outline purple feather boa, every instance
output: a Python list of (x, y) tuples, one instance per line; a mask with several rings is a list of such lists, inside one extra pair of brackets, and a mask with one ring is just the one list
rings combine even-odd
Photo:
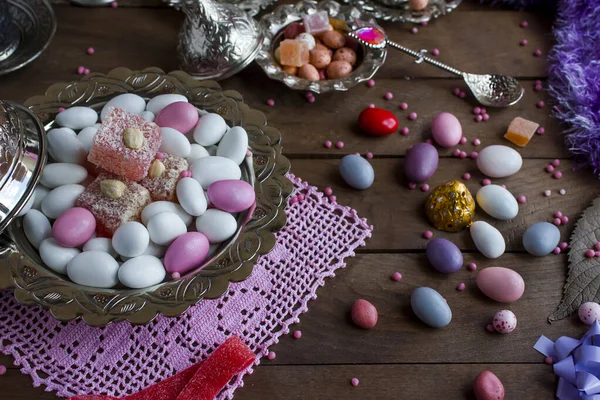
[(559, 105), (555, 109), (555, 114), (559, 119), (568, 124), (565, 130), (566, 142), (569, 149), (575, 156), (576, 165), (580, 168), (592, 168), (597, 176), (600, 172), (600, 8), (600, 0), (562, 0), (559, 4), (558, 17), (554, 30), (557, 43), (550, 53), (549, 81), (550, 91)]

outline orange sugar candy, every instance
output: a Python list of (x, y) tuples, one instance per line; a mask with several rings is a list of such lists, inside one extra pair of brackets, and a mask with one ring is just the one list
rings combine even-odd
[(529, 142), (537, 130), (539, 126), (539, 124), (525, 119), (520, 117), (517, 117), (512, 120), (507, 131), (504, 137), (511, 142), (520, 147), (525, 147)]
[(308, 45), (307, 41), (286, 39), (280, 43), (280, 63), (285, 66), (301, 67), (309, 62), (309, 52)]

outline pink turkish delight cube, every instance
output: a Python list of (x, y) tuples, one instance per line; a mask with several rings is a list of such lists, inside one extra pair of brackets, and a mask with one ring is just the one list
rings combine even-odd
[[(121, 108), (111, 108), (96, 134), (88, 156), (88, 161), (112, 173), (134, 181), (138, 181), (147, 175), (149, 167), (160, 147), (162, 140), (161, 130), (155, 123), (146, 121), (140, 116), (128, 113)], [(143, 134), (143, 140), (136, 140), (131, 138), (132, 133)], [(129, 140), (124, 139), (129, 132)]]
[(151, 173), (138, 183), (149, 190), (153, 201), (158, 201), (162, 200), (171, 201), (176, 201), (176, 187), (177, 183), (180, 178), (180, 173), (188, 169), (189, 165), (185, 159), (169, 154), (165, 154), (165, 156), (162, 160), (158, 160), (164, 165), (165, 170), (159, 177), (152, 177)]
[[(140, 221), (140, 215), (144, 207), (151, 202), (150, 192), (144, 187), (137, 183), (112, 174), (102, 173), (96, 178), (76, 200), (76, 206), (88, 209), (96, 218), (98, 235), (111, 237), (118, 227), (124, 223), (130, 221)], [(102, 182), (106, 180), (117, 181), (124, 183), (125, 188), (119, 192), (118, 187), (114, 190), (107, 193), (107, 188), (102, 189)], [(120, 189), (123, 189), (122, 184)]]
[(328, 15), (327, 11), (321, 11), (316, 13), (304, 16), (303, 20), (305, 32), (309, 33), (313, 35), (319, 34), (330, 30), (330, 24)]

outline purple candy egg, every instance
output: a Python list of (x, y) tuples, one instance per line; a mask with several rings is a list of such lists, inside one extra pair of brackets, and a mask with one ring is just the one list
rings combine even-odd
[(439, 159), (438, 151), (433, 145), (426, 143), (419, 143), (409, 149), (406, 155), (404, 166), (404, 170), (408, 181), (418, 183), (424, 182), (433, 176), (437, 168)]
[(435, 238), (428, 242), (426, 249), (426, 256), (431, 265), (438, 271), (442, 273), (448, 274), (456, 272), (463, 266), (463, 257), (459, 248), (453, 243), (448, 240), (441, 238)]

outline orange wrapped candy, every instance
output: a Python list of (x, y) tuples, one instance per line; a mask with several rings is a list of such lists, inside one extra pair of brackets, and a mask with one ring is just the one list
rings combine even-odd
[(520, 147), (525, 147), (529, 142), (537, 130), (539, 126), (539, 124), (525, 119), (520, 117), (516, 117), (510, 124), (507, 132), (504, 137), (516, 145)]
[(284, 66), (301, 67), (309, 62), (309, 50), (307, 41), (298, 40), (294, 40), (286, 39), (280, 43), (280, 63)]

